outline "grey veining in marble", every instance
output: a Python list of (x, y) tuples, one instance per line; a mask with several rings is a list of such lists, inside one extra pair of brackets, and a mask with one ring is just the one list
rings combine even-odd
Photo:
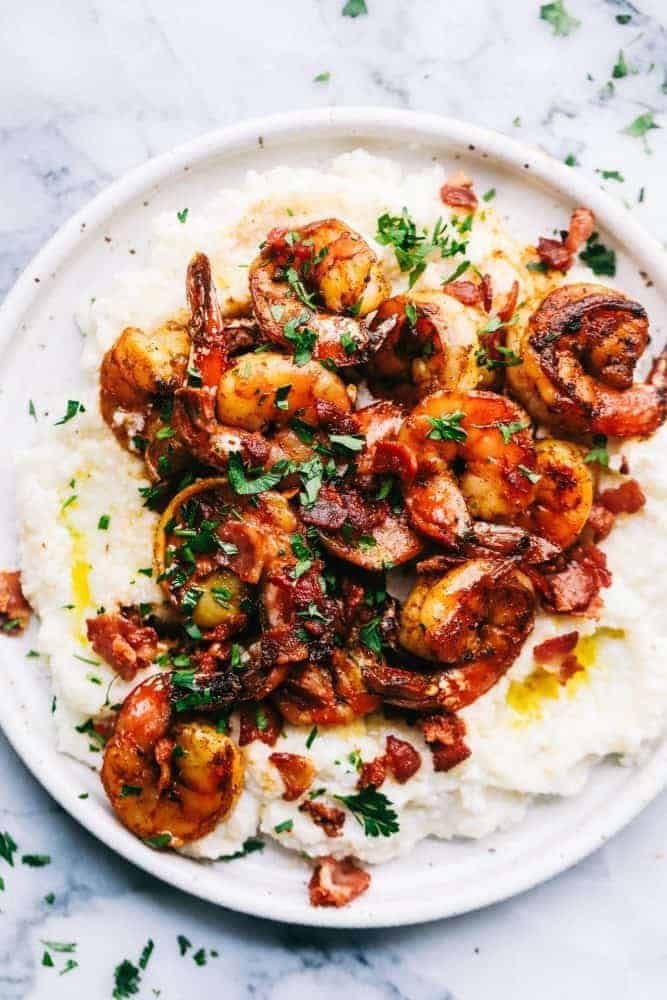
[[(667, 134), (667, 36), (665, 0), (567, 0), (567, 8), (583, 23), (571, 37), (558, 39), (539, 17), (539, 0), (368, 0), (368, 17), (342, 18), (342, 0), (94, 0), (0, 2), (0, 295), (59, 224), (113, 178), (149, 157), (215, 126), (274, 111), (326, 105), (379, 104), (445, 113), (485, 124), (540, 145), (559, 158), (574, 154), (581, 170), (622, 199), (661, 242), (667, 241), (667, 199), (664, 192)], [(24, 998), (112, 997), (114, 967), (126, 957), (135, 962), (149, 935), (156, 944), (139, 996), (181, 1000), (196, 993), (275, 1000), (315, 996), (326, 1000), (346, 994), (369, 1000), (488, 1000), (560, 1000), (564, 997), (657, 1000), (667, 995), (667, 796), (663, 796), (602, 851), (547, 885), (485, 911), (420, 928), (336, 933), (286, 927), (229, 914), (163, 886), (111, 854), (56, 807), (0, 736), (0, 830), (9, 830), (24, 853), (49, 853), (53, 863), (41, 869), (0, 862), (0, 1000)], [(56, 968), (42, 967), (43, 940), (77, 942), (76, 953), (56, 955)], [(660, 127), (641, 140), (620, 131), (648, 111)], [(621, 48), (631, 73), (608, 85)], [(219, 952), (200, 968), (191, 957), (201, 947)], [(184, 934), (194, 946), (181, 958), (176, 935)], [(603, 181), (597, 170), (618, 170), (625, 179)], [(329, 84), (312, 82), (324, 69), (332, 72)], [(79, 966), (59, 975), (70, 956)], [(631, 14), (630, 24), (618, 24), (618, 15)]]

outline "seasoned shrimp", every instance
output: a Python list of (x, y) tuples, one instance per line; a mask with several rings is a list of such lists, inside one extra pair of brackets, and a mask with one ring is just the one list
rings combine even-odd
[(157, 329), (148, 333), (135, 327), (127, 327), (103, 357), (100, 374), (100, 408), (104, 419), (124, 447), (130, 447), (132, 437), (142, 430), (152, 410), (152, 404), (156, 398), (170, 394), (184, 382), (188, 361), (190, 341), (186, 325), (178, 320), (170, 320)]
[(510, 387), (534, 418), (550, 427), (569, 433), (597, 433), (620, 437), (651, 434), (663, 423), (667, 410), (664, 384), (633, 384), (634, 369), (648, 342), (648, 319), (643, 307), (615, 290), (592, 284), (563, 285), (548, 294), (526, 324), (518, 324), (508, 332), (507, 346), (522, 358), (522, 364), (507, 370)]
[(473, 518), (493, 522), (507, 522), (528, 507), (535, 497), (536, 455), (529, 418), (519, 406), (507, 398), (491, 392), (478, 390), (467, 392), (442, 391), (431, 394), (415, 407), (401, 428), (397, 439), (416, 458), (417, 476), (405, 489), (406, 505), (413, 524), (419, 531), (450, 547), (458, 547), (470, 532)]
[(177, 847), (200, 838), (209, 832), (234, 808), (243, 786), (243, 761), (239, 749), (229, 737), (204, 720), (186, 715), (180, 719), (173, 685), (169, 674), (158, 674), (139, 684), (126, 698), (118, 715), (113, 734), (106, 746), (101, 776), (106, 793), (117, 816), (130, 831), (143, 839), (166, 838), (165, 846)]
[(211, 273), (210, 261), (204, 253), (197, 253), (192, 258), (187, 269), (186, 282), (186, 291), (191, 314), (189, 329), (192, 346), (192, 366), (204, 386), (216, 386), (227, 365), (227, 343), (222, 315)]
[(365, 666), (374, 656), (368, 651), (360, 647), (353, 650), (335, 650), (327, 667), (308, 664), (296, 668), (272, 697), (279, 711), (288, 722), (294, 725), (345, 725), (362, 716), (378, 709), (381, 703), (380, 699), (369, 691), (364, 680)]
[(367, 686), (386, 701), (407, 708), (419, 710), (443, 709), (454, 712), (470, 704), (491, 688), (507, 671), (533, 627), (536, 601), (532, 581), (509, 560), (475, 559), (455, 568), (439, 579), (425, 578), (417, 583), (402, 608), (398, 640), (404, 648), (422, 659), (446, 664), (445, 669), (438, 671), (411, 670), (392, 666), (378, 659), (366, 661), (363, 674)]
[(587, 521), (593, 503), (594, 483), (592, 473), (583, 458), (583, 449), (570, 442), (553, 439), (545, 439), (537, 442), (537, 472), (540, 478), (536, 485), (535, 500), (529, 509), (521, 514), (518, 521), (535, 535), (546, 539), (563, 550), (569, 548), (580, 535)]
[(485, 370), (478, 365), (475, 355), (480, 346), (479, 338), (480, 316), (479, 311), (468, 308), (442, 290), (425, 290), (388, 299), (381, 304), (370, 326), (371, 332), (381, 339), (381, 346), (369, 359), (369, 372), (378, 378), (391, 382), (409, 382), (415, 385), (420, 396), (438, 389), (475, 389), (486, 379)]
[(389, 288), (376, 255), (361, 236), (338, 220), (329, 219), (311, 223), (294, 230), (275, 229), (270, 232), (260, 254), (251, 265), (249, 274), (250, 288), (256, 316), (265, 336), (281, 345), (299, 344), (317, 359), (331, 359), (338, 365), (354, 364), (360, 360), (359, 352), (368, 344), (368, 334), (360, 318), (376, 308), (389, 293)]
[(219, 383), (217, 394), (217, 415), (222, 424), (252, 431), (266, 431), (270, 426), (279, 427), (286, 425), (297, 413), (304, 422), (318, 423), (316, 402), (328, 402), (346, 414), (351, 408), (350, 397), (343, 381), (335, 374), (314, 361), (298, 366), (291, 358), (273, 352), (244, 354), (235, 359), (235, 365), (224, 374)]

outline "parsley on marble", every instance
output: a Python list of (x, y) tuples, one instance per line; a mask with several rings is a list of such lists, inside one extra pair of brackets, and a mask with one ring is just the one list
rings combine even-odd
[(347, 0), (342, 10), (342, 16), (353, 18), (355, 18), (361, 15), (368, 15), (368, 9), (365, 0)]
[(620, 79), (625, 77), (628, 75), (629, 71), (627, 63), (625, 59), (623, 50), (619, 50), (618, 58), (612, 69), (612, 77), (615, 79)]
[(646, 112), (636, 118), (627, 126), (622, 131), (622, 133), (634, 137), (644, 138), (649, 131), (660, 127), (654, 120), (654, 112)]
[(323, 83), (329, 82), (331, 78), (331, 74), (329, 71), (325, 71), (318, 74), (313, 78), (314, 82)]
[(180, 211), (176, 212), (178, 220), (181, 224), (185, 224), (190, 209), (186, 207)]
[(563, 0), (554, 0), (556, 1), (540, 6), (540, 18), (551, 25), (555, 36), (565, 37), (573, 33), (581, 25), (581, 21), (569, 14), (566, 9)]

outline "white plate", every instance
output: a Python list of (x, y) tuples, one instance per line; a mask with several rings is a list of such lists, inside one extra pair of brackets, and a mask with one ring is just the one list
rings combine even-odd
[[(76, 383), (81, 342), (72, 315), (83, 291), (107, 288), (113, 270), (142, 266), (147, 244), (147, 219), (157, 212), (203, 205), (217, 187), (233, 185), (247, 168), (264, 168), (281, 163), (320, 163), (335, 154), (361, 145), (413, 165), (434, 157), (469, 171), (478, 189), (498, 188), (497, 208), (510, 213), (513, 230), (528, 242), (566, 223), (573, 204), (590, 205), (606, 238), (612, 237), (621, 261), (618, 282), (647, 305), (658, 337), (666, 316), (661, 298), (667, 290), (667, 269), (661, 248), (619, 206), (575, 172), (543, 154), (493, 132), (435, 116), (383, 109), (328, 109), (273, 117), (214, 132), (145, 164), (112, 185), (61, 228), (26, 269), (0, 311), (0, 346), (3, 372), (0, 417), (3, 478), (0, 487), (0, 525), (15, 523), (12, 454), (29, 444), (34, 424), (27, 416), (28, 400), (59, 387), (65, 400), (69, 383)], [(55, 752), (48, 678), (39, 660), (24, 658), (32, 637), (23, 639), (2, 641), (0, 723), (22, 760), (63, 807), (108, 846), (146, 870), (181, 889), (238, 911), (304, 924), (338, 927), (363, 927), (408, 924), (472, 910), (534, 886), (580, 860), (628, 822), (657, 794), (667, 780), (667, 743), (662, 742), (638, 768), (598, 765), (584, 792), (570, 800), (545, 800), (516, 828), (478, 842), (425, 842), (408, 857), (374, 869), (371, 889), (348, 909), (311, 909), (305, 886), (310, 871), (300, 859), (272, 846), (241, 861), (215, 866), (151, 850), (121, 827), (109, 809), (97, 777), (84, 766)], [(0, 531), (0, 567), (16, 564), (14, 532)], [(654, 286), (647, 288), (639, 272), (650, 275)]]

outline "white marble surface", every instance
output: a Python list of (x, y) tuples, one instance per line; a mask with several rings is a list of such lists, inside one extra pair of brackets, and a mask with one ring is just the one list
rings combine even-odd
[[(122, 171), (204, 130), (249, 116), (297, 107), (371, 103), (434, 111), (489, 125), (540, 145), (558, 157), (575, 154), (581, 170), (600, 181), (594, 170), (619, 170), (626, 180), (604, 182), (662, 242), (667, 241), (667, 199), (663, 193), (667, 147), (667, 32), (664, 0), (568, 0), (568, 8), (583, 24), (570, 38), (556, 38), (539, 16), (539, 0), (367, 0), (370, 14), (355, 20), (341, 17), (342, 0), (24, 0), (19, 4), (0, 3), (0, 169), (0, 294), (7, 290), (30, 256), (66, 217)], [(230, 914), (166, 888), (114, 856), (59, 811), (0, 736), (0, 830), (10, 831), (23, 853), (49, 853), (53, 862), (43, 869), (0, 863), (0, 998), (112, 997), (114, 967), (126, 957), (135, 962), (149, 936), (156, 944), (139, 996), (179, 1000), (201, 990), (223, 989), (227, 998), (337, 997), (345, 991), (364, 1000), (380, 998), (555, 1000), (562, 997), (663, 998), (666, 994), (667, 796), (663, 796), (620, 836), (574, 870), (519, 898), (474, 914), (417, 929), (337, 933), (285, 927)], [(619, 131), (648, 110), (663, 129), (649, 132), (647, 143)], [(56, 968), (42, 967), (43, 940), (76, 942), (76, 953), (57, 956)], [(606, 87), (621, 47), (633, 73)], [(219, 952), (200, 968), (190, 957), (200, 946)], [(182, 958), (175, 938), (184, 933), (195, 946)], [(62, 976), (58, 974), (70, 956), (80, 964)], [(331, 82), (314, 83), (313, 76), (328, 69)], [(619, 26), (615, 15), (632, 13), (631, 23)]]

